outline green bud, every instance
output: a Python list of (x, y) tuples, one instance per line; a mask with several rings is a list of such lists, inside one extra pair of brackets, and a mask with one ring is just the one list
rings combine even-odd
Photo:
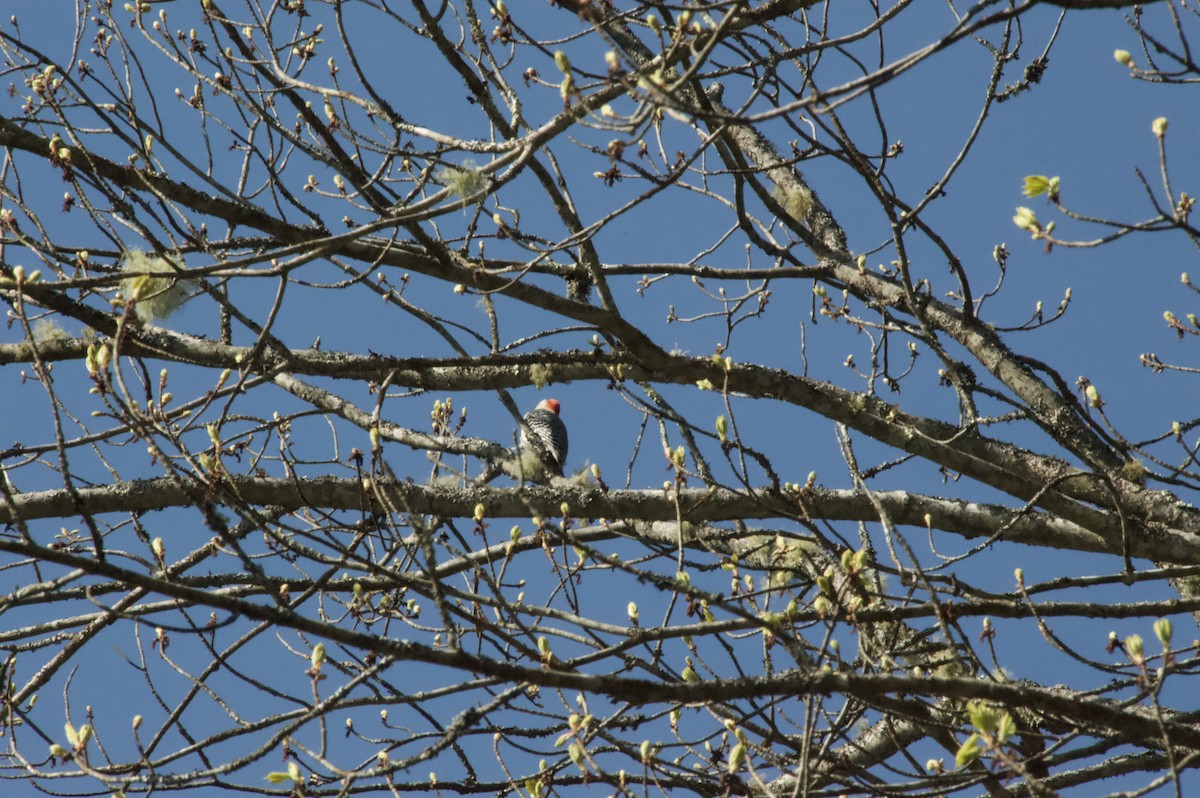
[(1169, 648), (1173, 632), (1172, 622), (1167, 618), (1159, 618), (1153, 625), (1156, 636), (1165, 648)]
[(1016, 214), (1013, 218), (1014, 224), (1020, 228), (1031, 232), (1040, 229), (1040, 224), (1034, 212), (1030, 209), (1026, 207), (1017, 207)]
[(737, 772), (742, 766), (746, 758), (746, 744), (740, 741), (733, 746), (730, 752), (727, 765), (727, 772), (731, 774)]
[(852, 570), (855, 572), (861, 572), (865, 566), (869, 555), (869, 553), (866, 548), (855, 551), (852, 561)]

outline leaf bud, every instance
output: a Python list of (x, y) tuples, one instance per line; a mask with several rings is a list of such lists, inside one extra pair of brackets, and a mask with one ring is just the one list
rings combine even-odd
[(1169, 648), (1173, 632), (1173, 628), (1172, 623), (1169, 618), (1160, 618), (1154, 622), (1153, 628), (1156, 636), (1165, 648)]
[(1140, 635), (1134, 634), (1125, 638), (1124, 643), (1124, 647), (1132, 662), (1139, 664), (1144, 662), (1144, 645), (1143, 640)]

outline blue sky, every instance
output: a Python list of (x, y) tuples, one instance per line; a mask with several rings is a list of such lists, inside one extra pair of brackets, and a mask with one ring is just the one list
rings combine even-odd
[[(1134, 49), (1135, 38), (1116, 11), (1071, 15), (1058, 33), (1043, 82), (1006, 103), (994, 106), (977, 144), (941, 199), (923, 215), (959, 256), (977, 292), (996, 281), (993, 248), (1005, 243), (1011, 253), (1003, 293), (988, 304), (988, 319), (999, 325), (1021, 324), (1040, 300), (1051, 313), (1069, 287), (1073, 298), (1068, 316), (1047, 328), (1013, 338), (1013, 346), (1054, 366), (1069, 383), (1084, 375), (1101, 390), (1109, 416), (1130, 439), (1151, 438), (1196, 415), (1192, 376), (1150, 373), (1137, 360), (1146, 351), (1185, 365), (1194, 362), (1192, 339), (1180, 343), (1161, 318), (1167, 308), (1182, 316), (1193, 309), (1194, 297), (1180, 285), (1180, 272), (1194, 269), (1195, 252), (1183, 237), (1135, 235), (1103, 248), (1045, 251), (1010, 218), (1019, 204), (1031, 207), (1064, 238), (1089, 240), (1098, 229), (1062, 219), (1040, 199), (1021, 196), (1022, 178), (1035, 174), (1061, 176), (1063, 201), (1078, 212), (1132, 221), (1151, 215), (1134, 168), (1159, 189), (1154, 117), (1170, 118), (1167, 142), (1174, 188), (1187, 190), (1198, 175), (1192, 145), (1200, 129), (1200, 109), (1185, 89), (1137, 82), (1111, 57), (1115, 48)], [(896, 192), (910, 203), (940, 177), (975, 121), (992, 61), (987, 49), (966, 41), (932, 57), (878, 92), (889, 143), (903, 142), (904, 152), (888, 170)], [(448, 355), (449, 349), (427, 328), (363, 290), (334, 291), (296, 286), (274, 331), (290, 346), (303, 350), (319, 335), (324, 349), (393, 355)], [(576, 383), (513, 392), (524, 410), (546, 394), (560, 398), (571, 433), (571, 468), (598, 463), (610, 485), (652, 488), (668, 478), (653, 422), (633, 468), (628, 467), (643, 416), (601, 383)], [(776, 282), (767, 314), (738, 328), (729, 356), (800, 372), (806, 339), (808, 375), (861, 391), (862, 383), (843, 364), (848, 355), (867, 363), (867, 339), (844, 325), (810, 319), (811, 284)], [(731, 225), (727, 208), (693, 194), (667, 192), (608, 226), (595, 239), (607, 263), (683, 261), (719, 240)], [(396, 77), (382, 84), (389, 100), (409, 122), (486, 137), (460, 83), (420, 50), (399, 45), (393, 30), (357, 30), (369, 68)], [(850, 487), (831, 424), (809, 412), (734, 397), (739, 429), (749, 444), (768, 454), (784, 479), (801, 482), (814, 470), (825, 487)], [(704, 357), (725, 337), (721, 322), (665, 323), (672, 304), (682, 316), (716, 307), (687, 278), (669, 278), (639, 293), (635, 278), (616, 278), (611, 285), (622, 312), (649, 328), (658, 343)], [(859, 179), (841, 164), (820, 159), (800, 165), (814, 188), (846, 229), (851, 251), (866, 253), (886, 243), (887, 225)], [(1116, 570), (1113, 558), (1000, 547), (962, 565), (962, 575), (991, 590), (1010, 590), (1013, 567), (1024, 567), (1028, 581)], [(633, 175), (607, 189), (591, 174), (608, 166), (604, 156), (561, 145), (555, 150), (586, 224), (646, 189)], [(11, 430), (0, 445), (47, 438), (46, 394), (11, 366), (0, 372), (0, 401)], [(1001, 623), (1001, 661), (1022, 676), (1046, 679), (1068, 661), (1050, 652), (1031, 625)], [(27, 165), (29, 199), (69, 241), (92, 247), (97, 240), (83, 212), (55, 213), (63, 188), (47, 165)], [(487, 318), (477, 296), (458, 295), (444, 282), (415, 277), (404, 295), (415, 304), (487, 334)], [(900, 394), (882, 394), (910, 412), (956, 421), (954, 393), (937, 385), (935, 359), (926, 352)], [(198, 144), (196, 116), (171, 93), (186, 82), (166, 70), (148, 73), (170, 139), (191, 153)], [(497, 205), (520, 210), (524, 228), (552, 239), (562, 234), (526, 176), (487, 202), (481, 229)], [(949, 24), (946, 4), (931, 4), (900, 18), (889, 38), (887, 62), (928, 41)], [(882, 475), (874, 486), (995, 500), (996, 493), (965, 482), (944, 485), (934, 468), (918, 463)], [(510, 442), (513, 423), (493, 393), (453, 395), (455, 406), (470, 408), (464, 434)], [(312, 419), (297, 424), (298, 451), (316, 457), (368, 446), (365, 433)], [(40, 3), (15, 1), (9, 5), (21, 17), (21, 30), (51, 53), (65, 54), (72, 29)], [(1043, 50), (1058, 18), (1052, 8), (1040, 8), (1023, 18), (1025, 43), (1005, 82)], [(1082, 624), (1056, 630), (1099, 660), (1107, 628), (1151, 635), (1143, 621)], [(690, 386), (663, 386), (663, 395), (706, 425), (724, 410), (719, 396)], [(547, 317), (498, 297), (502, 337), (508, 342), (543, 327)], [(951, 286), (946, 265), (932, 246), (916, 241), (910, 251), (917, 276), (930, 278), (939, 294)], [(187, 305), (165, 324), (185, 332), (215, 335), (215, 309), (202, 299)], [(389, 399), (386, 417), (425, 430), (433, 395)], [(522, 88), (534, 126), (562, 107), (554, 87)], [(386, 454), (395, 472), (421, 481), (430, 471), (424, 454), (394, 446)], [(235, 290), (238, 301), (260, 320), (274, 295), (275, 284), (265, 281)], [(861, 100), (842, 109), (844, 123), (872, 146), (873, 111)], [(735, 238), (703, 260), (729, 268), (747, 263), (742, 240)], [(140, 445), (113, 454), (126, 476), (151, 476)], [(1028, 426), (992, 429), (992, 433), (1035, 449), (1049, 449), (1046, 439)], [(668, 152), (695, 144), (695, 132), (669, 119), (662, 131)], [(530, 347), (588, 348), (591, 333), (573, 332), (538, 341)], [(213, 375), (172, 369), (179, 395), (204, 389)], [(298, 409), (297, 401), (277, 390), (252, 407), (257, 414)], [(326, 192), (334, 189), (318, 166), (297, 166), (281, 177), (297, 193), (311, 168)], [(455, 236), (474, 218), (472, 208), (439, 219), (439, 234)], [(589, 42), (561, 44), (578, 66), (599, 59), (600, 49)], [(855, 439), (864, 466), (897, 454), (865, 439)], [(332, 199), (320, 204), (332, 224), (344, 213), (361, 223), (367, 214)], [(329, 384), (368, 409), (374, 401), (365, 384)], [(56, 484), (50, 470), (17, 476), (24, 491)], [(162, 3), (174, 25), (188, 27), (192, 5)], [(63, 362), (61, 388), (84, 385), (81, 365)], [(1133, 600), (1125, 587), (1081, 592), (1092, 600)], [(543, 3), (512, 3), (514, 15), (527, 19), (549, 14)], [(551, 58), (521, 54), (548, 81), (557, 74)], [(224, 170), (229, 137), (212, 127), (214, 157)], [(570, 15), (554, 14), (541, 22), (572, 33), (583, 29)], [(939, 551), (962, 551), (969, 544), (935, 532)], [(313, 281), (337, 280), (334, 270), (317, 265), (304, 274)], [(580, 140), (602, 147), (613, 133), (580, 132)], [(778, 121), (764, 127), (784, 148), (789, 134)], [(484, 163), (486, 155), (455, 153), (447, 161)], [(9, 264), (37, 266), (24, 252), (9, 251)], [(598, 613), (620, 621), (625, 598)], [(887, 247), (867, 259), (871, 268), (895, 256)], [(0, 330), (0, 344), (22, 339), (16, 326)], [(72, 393), (72, 407), (85, 416), (94, 405)], [(511, 245), (489, 240), (489, 254), (516, 252)], [(119, 705), (129, 700), (119, 686), (106, 697)], [(100, 464), (88, 462), (83, 473), (102, 479)], [(322, 83), (328, 75), (314, 67), (305, 78)], [(129, 647), (128, 634), (111, 645)], [(833, 69), (854, 76), (848, 63)], [(756, 253), (752, 266), (770, 265)], [(251, 342), (243, 330), (234, 342)]]

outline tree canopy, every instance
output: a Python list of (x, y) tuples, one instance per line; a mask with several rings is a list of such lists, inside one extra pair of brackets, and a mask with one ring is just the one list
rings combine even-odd
[[(1194, 408), (1195, 287), (1183, 269), (1200, 241), (1188, 192), (1196, 117), (1188, 92), (1200, 77), (1189, 43), (1200, 22), (1190, 3), (1004, 1), (658, 3), (377, 0), (58, 1), (23, 5), (0, 28), (8, 95), (0, 101), (0, 289), (8, 319), (0, 340), (0, 658), (4, 788), (53, 794), (494, 795), (534, 798), (597, 788), (607, 795), (1183, 795), (1197, 786), (1200, 577), (1200, 416)], [(552, 475), (522, 415), (553, 395), (572, 440), (564, 476)], [(1062, 98), (1101, 105), (1115, 91), (1128, 108), (1098, 130)]]

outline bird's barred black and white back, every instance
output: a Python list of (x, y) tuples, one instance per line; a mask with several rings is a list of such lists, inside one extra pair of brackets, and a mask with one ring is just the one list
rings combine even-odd
[[(568, 450), (568, 436), (566, 427), (560, 416), (561, 405), (556, 399), (543, 399), (535, 408), (524, 416), (525, 427), (529, 429), (522, 428), (520, 438), (522, 450), (533, 450), (539, 453), (549, 472), (562, 477)], [(537, 437), (538, 446), (534, 446), (529, 440), (529, 434)]]

